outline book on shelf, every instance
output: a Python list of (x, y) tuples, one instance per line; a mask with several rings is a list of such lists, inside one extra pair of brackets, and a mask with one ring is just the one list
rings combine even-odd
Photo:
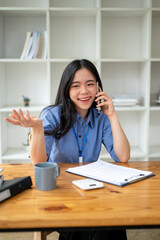
[(46, 59), (47, 57), (47, 33), (46, 31), (42, 32), (38, 31), (35, 31), (31, 32), (27, 32), (26, 34), (26, 38), (23, 49), (20, 59), (35, 59), (39, 58)]
[(34, 31), (36, 32), (33, 32), (33, 36), (32, 45), (29, 53), (27, 57), (27, 59), (32, 59), (36, 58), (34, 57), (37, 52), (37, 36), (38, 32)]
[[(25, 52), (24, 55), (23, 59), (26, 59), (31, 49), (32, 45), (33, 37), (33, 33), (31, 33), (29, 41)], [(21, 59), (22, 59), (22, 58), (21, 57)]]
[(140, 103), (139, 102), (138, 98), (134, 95), (113, 95), (112, 98), (113, 104), (115, 107), (120, 106), (136, 106)]
[(14, 196), (31, 187), (32, 185), (32, 180), (30, 176), (25, 176), (27, 177), (14, 178), (16, 179), (9, 180), (5, 180), (1, 186), (0, 189), (0, 203)]
[(38, 58), (46, 59), (47, 57), (47, 32), (45, 31), (43, 32), (41, 32), (40, 39), (40, 45), (38, 49), (38, 57), (36, 58), (40, 57)]
[(38, 32), (37, 45), (37, 51), (35, 55), (35, 58), (39, 58), (40, 54), (39, 56), (40, 52), (41, 40), (41, 34), (42, 33)]
[(26, 37), (23, 49), (22, 53), (20, 58), (23, 59), (27, 50), (27, 49), (29, 45), (30, 38), (32, 33), (31, 32), (27, 32), (26, 35)]

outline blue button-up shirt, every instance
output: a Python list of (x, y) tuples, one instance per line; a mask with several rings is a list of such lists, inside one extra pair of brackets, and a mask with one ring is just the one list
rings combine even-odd
[[(97, 160), (99, 156), (101, 148), (102, 142), (114, 161), (120, 162), (116, 155), (113, 148), (113, 140), (111, 127), (109, 119), (102, 111), (99, 115), (98, 111), (94, 108), (90, 108), (90, 110), (87, 118), (84, 122), (81, 116), (77, 112), (77, 121), (73, 124), (78, 138), (80, 149), (82, 149), (83, 141), (89, 125), (89, 129), (82, 153), (83, 158), (83, 162), (92, 162)], [(50, 136), (46, 135), (45, 137), (46, 151), (49, 157), (48, 161), (53, 162), (64, 162), (71, 163), (79, 161), (79, 149), (78, 144), (76, 138), (74, 134), (73, 128), (71, 128), (64, 136), (57, 140), (53, 135)], [(46, 107), (41, 114), (41, 118), (43, 123), (44, 130), (51, 131), (60, 123), (61, 106), (56, 106), (54, 107)]]

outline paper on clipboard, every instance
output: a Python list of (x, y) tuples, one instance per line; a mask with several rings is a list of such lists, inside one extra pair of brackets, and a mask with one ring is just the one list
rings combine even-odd
[(4, 171), (3, 170), (3, 168), (0, 168), (0, 172)]
[(149, 177), (154, 176), (153, 172), (140, 170), (134, 168), (126, 167), (117, 165), (100, 160), (96, 161), (96, 162), (81, 166), (66, 169), (67, 172), (90, 178), (104, 182), (116, 185), (121, 187), (137, 181), (139, 181)]

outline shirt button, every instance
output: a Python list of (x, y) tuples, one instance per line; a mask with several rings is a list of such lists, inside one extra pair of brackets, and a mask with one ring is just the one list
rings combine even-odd
[(81, 135), (79, 135), (79, 138), (81, 138)]

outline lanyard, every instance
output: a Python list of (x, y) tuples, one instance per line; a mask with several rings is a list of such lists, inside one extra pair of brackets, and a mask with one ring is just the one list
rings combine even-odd
[(83, 161), (82, 152), (87, 138), (89, 130), (89, 126), (88, 125), (87, 131), (84, 138), (82, 145), (82, 149), (80, 151), (80, 147), (77, 134), (76, 133), (74, 126), (72, 126), (73, 131), (78, 145), (79, 153), (79, 162), (82, 163)]

